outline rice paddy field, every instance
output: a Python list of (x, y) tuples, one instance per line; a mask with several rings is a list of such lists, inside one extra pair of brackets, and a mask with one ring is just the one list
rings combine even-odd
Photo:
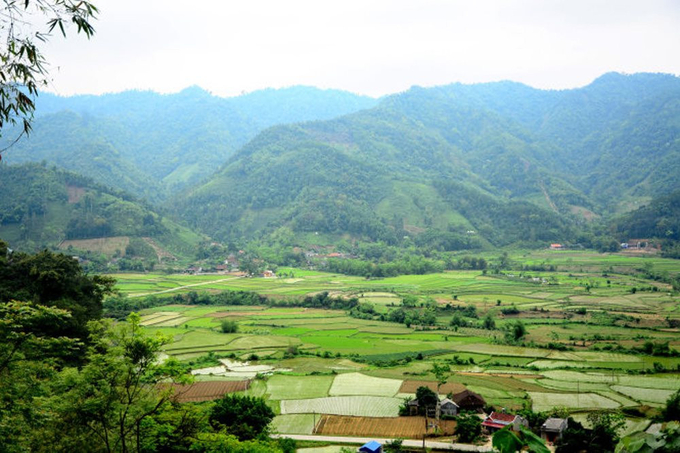
[[(643, 271), (674, 276), (680, 272), (680, 261), (660, 258), (563, 251), (541, 251), (513, 254), (517, 270), (501, 272), (454, 271), (438, 274), (402, 276), (375, 280), (306, 270), (284, 269), (295, 278), (245, 278), (227, 275), (118, 274), (118, 290), (130, 298), (227, 290), (252, 291), (280, 300), (327, 292), (336, 297), (356, 297), (382, 315), (399, 307), (404, 296), (415, 296), (418, 301), (415, 311), (437, 306), (437, 323), (433, 328), (393, 323), (378, 319), (357, 319), (345, 311), (298, 307), (165, 305), (142, 311), (142, 324), (151, 332), (161, 332), (173, 339), (164, 352), (188, 363), (200, 363), (202, 368), (221, 365), (218, 359), (227, 358), (274, 371), (240, 377), (236, 369), (219, 376), (203, 374), (197, 380), (235, 380), (255, 378), (247, 392), (265, 397), (277, 413), (274, 426), (281, 433), (314, 433), (323, 415), (346, 418), (327, 418), (328, 426), (351, 426), (355, 417), (396, 417), (403, 400), (423, 384), (437, 390), (432, 364), (448, 365), (451, 371), (440, 393), (468, 389), (481, 394), (489, 405), (510, 410), (530, 407), (539, 412), (562, 407), (578, 418), (592, 410), (640, 408), (652, 415), (680, 386), (680, 357), (672, 351), (680, 351), (680, 297), (668, 284), (646, 278)], [(526, 336), (515, 345), (505, 341), (506, 327), (519, 321), (526, 327)], [(469, 325), (452, 327), (449, 322), (467, 306), (475, 307), (477, 318), (463, 317)], [(240, 329), (236, 333), (222, 334), (219, 324), (226, 319), (236, 321)], [(521, 266), (556, 265), (556, 272), (520, 271)], [(654, 353), (644, 345), (667, 345), (668, 354)], [(495, 329), (482, 329), (481, 322), (488, 315), (495, 319)], [(630, 419), (629, 426), (646, 426), (643, 419)]]

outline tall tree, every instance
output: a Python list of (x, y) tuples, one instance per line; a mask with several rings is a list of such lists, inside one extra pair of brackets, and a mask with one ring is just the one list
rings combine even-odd
[(65, 336), (71, 338), (78, 338), (84, 341), (88, 338), (88, 321), (99, 319), (102, 314), (103, 297), (112, 291), (115, 280), (109, 277), (87, 275), (76, 260), (69, 256), (45, 250), (34, 255), (9, 251), (5, 243), (0, 240), (0, 302), (16, 300), (67, 310), (71, 315), (65, 323), (46, 323), (42, 326), (43, 332), (54, 337)]
[(134, 313), (128, 317), (128, 322), (115, 324), (109, 320), (94, 321), (89, 324), (91, 331), (91, 343), (87, 355), (87, 364), (80, 369), (73, 368), (64, 371), (56, 382), (51, 407), (55, 415), (54, 424), (45, 437), (46, 444), (57, 446), (62, 450), (100, 452), (140, 452), (145, 434), (143, 429), (145, 420), (158, 413), (171, 396), (171, 388), (159, 389), (160, 382), (186, 382), (189, 378), (178, 362), (171, 358), (160, 364), (158, 357), (162, 347), (170, 341), (166, 336), (148, 337), (140, 324), (140, 316)]
[(443, 364), (444, 365), (434, 362), (431, 371), (434, 375), (437, 381), (437, 395), (438, 397), (441, 386), (448, 382), (448, 378), (451, 372), (450, 366)]
[(666, 405), (662, 412), (662, 415), (665, 421), (680, 421), (680, 390), (678, 390), (667, 399)]
[(63, 310), (14, 301), (0, 304), (0, 451), (7, 452), (26, 451), (26, 447), (32, 443), (35, 434), (46, 421), (47, 415), (40, 402), (40, 398), (49, 395), (49, 381), (54, 378), (61, 357), (69, 354), (76, 344), (75, 340), (63, 337), (55, 338), (44, 334), (40, 326), (47, 323), (55, 325), (68, 323), (69, 313)]
[(220, 429), (224, 431), (228, 434), (236, 436), (241, 440), (249, 440), (257, 438), (266, 433), (269, 425), (275, 415), (273, 411), (262, 398), (258, 397), (235, 395), (225, 395), (222, 399), (218, 400), (212, 409), (210, 415), (210, 422), (216, 429)]

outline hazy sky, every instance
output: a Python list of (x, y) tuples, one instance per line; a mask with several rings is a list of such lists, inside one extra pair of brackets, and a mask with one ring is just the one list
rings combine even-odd
[(102, 11), (95, 25), (97, 32), (91, 40), (72, 36), (65, 40), (55, 37), (46, 49), (52, 68), (52, 83), (49, 90), (61, 94), (117, 92), (128, 89), (150, 89), (161, 92), (174, 92), (195, 84), (223, 97), (268, 87), (276, 88), (300, 84), (342, 89), (375, 96), (402, 91), (414, 85), (428, 86), (459, 82), (469, 83), (510, 79), (541, 88), (565, 88), (585, 85), (606, 71), (680, 73), (680, 1), (670, 0), (265, 0), (92, 0)]

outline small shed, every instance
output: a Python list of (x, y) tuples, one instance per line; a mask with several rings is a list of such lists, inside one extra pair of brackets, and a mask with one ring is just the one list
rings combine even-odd
[(409, 411), (409, 415), (413, 416), (414, 415), (418, 415), (419, 411), (419, 403), (417, 399), (413, 399), (408, 401), (407, 406)]
[(383, 453), (383, 448), (381, 444), (379, 442), (375, 441), (371, 441), (361, 446), (358, 450), (358, 452), (365, 453)]
[(567, 420), (562, 418), (548, 418), (541, 427), (541, 436), (545, 441), (549, 443), (553, 443), (561, 438), (563, 433), (567, 428), (568, 424)]
[(457, 416), (459, 407), (455, 402), (448, 398), (444, 398), (440, 403), (440, 411), (441, 415)]

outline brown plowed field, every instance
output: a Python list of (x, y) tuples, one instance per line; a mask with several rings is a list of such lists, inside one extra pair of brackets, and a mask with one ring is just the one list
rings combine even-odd
[[(415, 394), (418, 388), (422, 386), (427, 387), (436, 392), (437, 390), (437, 382), (428, 381), (406, 380), (402, 384), (398, 393), (411, 393)], [(449, 393), (458, 393), (467, 389), (464, 385), (456, 383), (446, 383), (440, 387), (439, 395), (445, 395)]]
[[(315, 430), (315, 434), (367, 437), (410, 438), (414, 439), (422, 438), (424, 434), (434, 433), (433, 427), (425, 431), (425, 418), (420, 416), (402, 417), (364, 417), (329, 415), (323, 415), (320, 420)], [(441, 420), (438, 424), (444, 435), (453, 435), (456, 424), (454, 420)]]
[(176, 390), (173, 397), (176, 402), (193, 402), (208, 401), (220, 398), (224, 395), (230, 393), (248, 390), (251, 380), (245, 380), (243, 381), (202, 381), (187, 385), (171, 385)]

